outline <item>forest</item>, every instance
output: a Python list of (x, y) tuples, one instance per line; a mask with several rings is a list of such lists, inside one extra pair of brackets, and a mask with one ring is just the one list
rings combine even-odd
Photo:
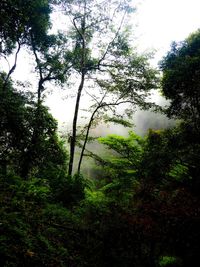
[[(138, 53), (131, 36), (130, 16), (134, 16), (135, 8), (130, 0), (0, 0), (0, 201), (0, 266), (5, 267), (178, 267), (198, 267), (200, 248), (200, 29), (193, 33), (180, 42), (173, 42), (170, 50), (159, 64), (159, 70), (151, 66), (149, 53)], [(48, 90), (56, 91), (61, 87), (69, 96), (73, 92), (73, 110), (66, 105), (65, 115), (72, 120), (71, 131), (59, 134), (58, 123), (45, 103)], [(133, 117), (137, 108), (164, 115), (175, 123), (163, 129), (149, 129), (142, 137), (133, 131)], [(14, 76), (18, 68), (23, 73), (24, 66), (19, 64), (19, 56), (25, 52), (30, 55), (29, 62), (33, 69), (34, 80), (21, 81)], [(127, 135), (121, 136), (114, 133), (107, 135), (92, 134), (100, 124), (103, 129), (107, 125), (119, 125), (127, 130)], [(160, 106), (152, 101), (151, 94), (156, 91), (168, 101), (166, 106)], [(56, 20), (63, 20), (66, 28), (61, 31), (55, 30)], [(83, 111), (85, 115), (83, 123), (79, 123)], [(85, 168), (90, 170), (88, 175)]]

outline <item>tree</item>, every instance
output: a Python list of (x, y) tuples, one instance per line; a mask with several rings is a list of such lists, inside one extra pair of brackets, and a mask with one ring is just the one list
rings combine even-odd
[[(82, 147), (78, 167), (78, 173), (80, 172), (82, 160), (83, 158), (91, 128), (101, 122), (106, 123), (113, 123), (121, 125), (125, 127), (132, 127), (132, 124), (123, 118), (126, 118), (130, 119), (136, 107), (140, 107), (142, 109), (156, 108), (155, 104), (146, 100), (150, 93), (151, 89), (157, 87), (156, 71), (148, 64), (148, 56), (134, 54), (130, 51), (126, 59), (126, 62), (122, 62), (121, 66), (110, 69), (110, 76), (108, 80), (104, 78), (96, 78), (96, 88), (99, 88), (100, 95), (99, 97), (94, 93), (91, 92), (89, 95), (95, 103), (90, 108), (91, 115), (88, 123), (85, 128), (85, 136)], [(119, 106), (123, 106), (119, 112), (118, 110)], [(123, 108), (124, 104), (127, 108)], [(88, 91), (86, 91), (87, 95)]]
[[(49, 120), (53, 119), (43, 105), (43, 94), (49, 82), (53, 82), (60, 85), (66, 81), (67, 77), (67, 73), (71, 67), (69, 63), (65, 58), (66, 55), (64, 51), (66, 50), (65, 44), (66, 38), (60, 33), (56, 35), (51, 34), (45, 35), (41, 40), (39, 44), (36, 38), (31, 32), (30, 37), (30, 48), (33, 53), (35, 61), (35, 72), (37, 76), (37, 90), (35, 102), (35, 109), (32, 110), (34, 114), (33, 117), (34, 122), (33, 123), (32, 133), (30, 143), (26, 150), (25, 155), (26, 160), (24, 161), (23, 172), (22, 176), (27, 177), (31, 169), (32, 155), (37, 155), (38, 151), (38, 147), (40, 143), (41, 136), (43, 136), (44, 130), (43, 126), (48, 128), (47, 121), (52, 122)], [(49, 139), (54, 141), (53, 142), (57, 140), (57, 137), (53, 135)], [(59, 146), (59, 142), (56, 142), (56, 150)], [(60, 150), (62, 158), (62, 149)], [(52, 125), (57, 130), (57, 125), (56, 127)]]
[[(15, 1), (9, 0), (5, 0), (0, 3), (1, 20), (0, 29), (0, 55), (6, 59), (12, 53), (14, 53), (14, 64), (10, 68), (7, 74), (2, 72), (1, 79), (1, 94), (5, 97), (2, 101), (2, 136), (4, 144), (9, 155), (12, 150), (19, 154), (16, 158), (17, 162), (21, 154), (21, 159), (18, 165), (19, 172), (23, 177), (27, 177), (32, 169), (38, 164), (43, 162), (42, 158), (38, 159), (45, 152), (44, 147), (48, 144), (51, 146), (56, 145), (55, 152), (57, 148), (62, 154), (62, 149), (58, 149), (59, 145), (56, 135), (56, 123), (42, 104), (42, 94), (45, 89), (46, 83), (52, 81), (59, 83), (64, 81), (64, 75), (67, 71), (69, 67), (63, 64), (63, 47), (65, 40), (61, 34), (55, 35), (48, 34), (48, 30), (50, 26), (51, 1), (36, 0), (35, 2), (29, 0), (23, 1), (19, 0)], [(18, 55), (21, 49), (25, 44), (35, 57), (36, 73), (38, 77), (37, 96), (36, 101), (28, 99), (26, 96), (19, 93), (14, 89), (10, 78), (17, 65)], [(9, 135), (11, 144), (5, 140), (5, 135)], [(45, 136), (46, 130), (49, 133)], [(46, 146), (46, 150), (50, 149)], [(10, 107), (11, 112), (8, 111)], [(14, 98), (16, 95), (16, 101)]]
[(131, 174), (137, 172), (140, 164), (141, 158), (143, 151), (142, 147), (143, 143), (143, 141), (141, 137), (137, 136), (134, 132), (130, 131), (128, 137), (124, 137), (115, 135), (110, 135), (106, 137), (102, 137), (98, 139), (100, 143), (106, 145), (106, 147), (115, 152), (114, 156), (109, 155), (109, 157), (106, 161), (109, 168), (111, 168), (115, 169), (118, 175), (123, 174)]
[(34, 35), (38, 42), (46, 35), (47, 31), (50, 26), (50, 14), (51, 10), (50, 3), (52, 1), (44, 0), (46, 1), (40, 0), (31, 1), (29, 0), (16, 0), (18, 1), (10, 0), (2, 0), (0, 4), (0, 53), (8, 54), (12, 52), (17, 42), (19, 45), (24, 44), (30, 44), (30, 32)]
[(168, 54), (162, 61), (160, 65), (163, 72), (162, 87), (163, 92), (167, 99), (171, 100), (169, 107), (167, 111), (169, 117), (173, 117), (186, 120), (195, 126), (196, 130), (200, 131), (199, 130), (200, 124), (200, 81), (199, 77), (200, 71), (200, 30), (190, 35), (185, 41), (178, 43), (173, 43), (171, 50)]
[[(128, 28), (124, 26), (126, 22), (126, 15), (134, 10), (130, 5), (129, 1), (97, 1), (93, 0), (89, 1), (83, 1), (77, 0), (69, 3), (65, 1), (57, 1), (62, 4), (66, 14), (71, 22), (72, 27), (68, 36), (69, 40), (68, 58), (73, 64), (70, 70), (74, 80), (76, 79), (77, 83), (76, 100), (73, 120), (72, 131), (70, 135), (70, 146), (69, 175), (71, 175), (73, 170), (74, 157), (77, 140), (77, 133), (78, 117), (82, 95), (84, 90), (94, 99), (100, 99), (93, 105), (92, 116), (88, 124), (90, 128), (92, 122), (100, 110), (109, 106), (127, 102), (127, 97), (132, 97), (132, 102), (139, 100), (139, 91), (147, 91), (155, 87), (155, 83), (151, 82), (155, 79), (155, 72), (148, 71), (145, 66), (147, 62), (131, 50), (129, 38), (130, 32)], [(83, 155), (82, 154), (79, 163), (78, 172), (80, 171), (80, 167)], [(111, 100), (115, 93), (118, 96), (108, 102), (109, 96)], [(88, 132), (84, 143), (87, 143)], [(110, 96), (105, 93), (109, 91)], [(103, 102), (101, 99), (103, 94)]]
[[(0, 4), (0, 58), (4, 58), (8, 62), (9, 70), (7, 74), (4, 78), (4, 83), (2, 88), (5, 89), (8, 81), (12, 74), (16, 70), (18, 56), (21, 49), (25, 45), (34, 50), (34, 47), (38, 46), (42, 46), (47, 39), (47, 32), (50, 27), (51, 1), (45, 0), (46, 1), (40, 0), (33, 1), (27, 0), (24, 1), (20, 0), (15, 1), (11, 0), (3, 0)], [(9, 61), (7, 57), (14, 52), (14, 62), (12, 66), (10, 66)]]
[[(2, 89), (4, 83), (4, 79), (0, 77), (0, 158), (0, 172), (5, 174), (8, 173), (13, 173), (19, 175), (23, 178), (27, 178), (31, 173), (40, 177), (42, 173), (45, 173), (54, 162), (54, 170), (58, 170), (62, 166), (63, 170), (65, 167), (67, 156), (65, 151), (56, 133), (57, 127), (57, 123), (49, 113), (46, 107), (40, 104), (39, 107), (40, 113), (38, 117), (38, 104), (33, 101), (30, 97), (15, 90), (12, 81), (7, 82), (6, 90)], [(37, 137), (36, 139), (35, 130), (37, 127)]]
[(6, 90), (4, 90), (4, 79), (6, 76), (5, 72), (4, 74), (1, 74), (0, 81), (0, 140), (0, 166), (1, 170), (5, 175), (7, 172), (7, 168), (12, 163), (12, 167), (16, 162), (16, 158), (18, 158), (20, 147), (26, 138), (27, 129), (25, 128), (25, 124), (23, 123), (25, 115), (25, 102), (29, 103), (25, 101), (25, 97), (19, 94), (13, 89), (11, 81), (10, 80), (7, 84)]

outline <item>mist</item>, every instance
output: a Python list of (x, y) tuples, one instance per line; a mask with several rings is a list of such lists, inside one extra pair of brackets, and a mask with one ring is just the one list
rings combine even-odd
[[(166, 115), (150, 110), (142, 110), (136, 107), (131, 120), (129, 121), (134, 125), (129, 128), (118, 124), (110, 123), (107, 124), (103, 122), (98, 124), (96, 127), (92, 127), (90, 131), (90, 136), (97, 138), (106, 136), (112, 134), (128, 137), (129, 131), (133, 131), (137, 134), (143, 137), (148, 134), (149, 129), (158, 130), (169, 128), (175, 125), (175, 121), (171, 119), (168, 119)], [(74, 112), (74, 97), (66, 96), (69, 90), (63, 89), (57, 89), (57, 93), (55, 90), (46, 96), (46, 105), (48, 105), (52, 114), (58, 123), (58, 130), (64, 141), (68, 150), (69, 148), (68, 138), (71, 132), (73, 112)], [(95, 160), (88, 156), (83, 158), (81, 173), (86, 177), (98, 180), (102, 175), (103, 169)], [(84, 126), (88, 124), (90, 112), (86, 112), (87, 105), (89, 109), (90, 100), (88, 96), (84, 95), (81, 104), (82, 109), (80, 109), (79, 118), (79, 133)], [(96, 140), (88, 143), (85, 149), (103, 158), (110, 155), (111, 151), (109, 151), (101, 144)], [(151, 101), (162, 107), (167, 106), (168, 102), (161, 94), (159, 91), (155, 91), (152, 95)], [(80, 155), (80, 149), (77, 146), (75, 156), (74, 169), (77, 169), (78, 162)], [(122, 105), (117, 112), (122, 114), (127, 105)]]

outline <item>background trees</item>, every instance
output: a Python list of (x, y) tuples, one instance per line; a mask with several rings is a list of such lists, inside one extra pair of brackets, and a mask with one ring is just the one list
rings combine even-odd
[(199, 50), (200, 42), (200, 34), (199, 30), (192, 34), (184, 41), (180, 43), (173, 43), (171, 50), (161, 63), (161, 68), (163, 72), (163, 77), (162, 84), (163, 92), (166, 97), (171, 100), (170, 105), (168, 109), (168, 115), (171, 117), (175, 116), (177, 118), (183, 119), (193, 124), (197, 131), (199, 131), (200, 105), (199, 106), (200, 96), (199, 71), (200, 49)]
[(4, 0), (6, 1), (1, 1), (0, 6), (0, 59), (4, 58), (8, 61), (7, 57), (13, 52), (15, 53), (14, 60), (11, 66), (9, 64), (9, 71), (5, 77), (4, 88), (14, 70), (16, 69), (18, 55), (22, 47), (26, 45), (26, 46), (31, 47), (32, 39), (34, 38), (38, 45), (42, 42), (46, 36), (47, 32), (50, 27), (50, 14), (51, 10), (50, 5), (50, 1), (41, 1), (39, 0), (32, 2), (28, 0), (26, 1), (16, 0), (18, 1), (8, 0)]
[[(44, 106), (40, 106), (40, 116), (38, 122), (38, 107), (31, 98), (29, 98), (24, 94), (17, 92), (13, 87), (12, 83), (10, 81), (8, 86), (7, 84), (5, 92), (0, 86), (1, 105), (0, 112), (1, 119), (0, 126), (1, 131), (0, 138), (0, 152), (1, 167), (5, 174), (7, 173), (13, 173), (20, 175), (24, 178), (28, 177), (31, 171), (31, 175), (41, 175), (41, 171), (51, 167), (50, 166), (54, 161), (54, 167), (65, 164), (66, 155), (57, 135), (56, 131), (57, 129), (57, 124), (46, 108)], [(37, 126), (38, 133), (37, 138), (33, 140), (34, 131)], [(48, 153), (54, 155), (53, 157), (48, 155)]]
[(43, 38), (47, 31), (50, 25), (50, 11), (51, 13), (50, 1), (45, 1), (37, 0), (33, 2), (27, 0), (23, 1), (19, 0), (15, 1), (11, 0), (3, 0), (0, 4), (1, 15), (0, 28), (0, 53), (11, 53), (17, 42), (20, 45), (26, 44), (29, 45), (30, 43), (30, 34), (34, 35), (38, 42)]

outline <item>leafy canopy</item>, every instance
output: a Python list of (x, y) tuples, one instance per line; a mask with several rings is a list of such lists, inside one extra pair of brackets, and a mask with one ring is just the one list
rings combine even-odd
[(52, 1), (46, 0), (2, 0), (0, 3), (0, 53), (11, 53), (17, 42), (23, 44), (30, 44), (30, 35), (32, 34), (39, 43), (44, 36), (45, 36), (47, 31), (50, 26), (50, 14), (51, 10), (50, 3)]
[(171, 100), (170, 105), (168, 109), (168, 113), (169, 117), (174, 117), (184, 119), (195, 124), (199, 126), (200, 120), (200, 81), (199, 77), (200, 73), (200, 29), (198, 31), (189, 36), (186, 40), (180, 43), (173, 43), (171, 49), (171, 50), (168, 54), (163, 60), (160, 65), (163, 71), (162, 88), (164, 94), (167, 98)]

